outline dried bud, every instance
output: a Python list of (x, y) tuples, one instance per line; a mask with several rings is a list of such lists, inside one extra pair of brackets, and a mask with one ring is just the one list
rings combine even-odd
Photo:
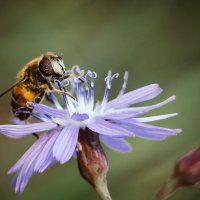
[(200, 145), (199, 147), (191, 151), (179, 159), (176, 163), (174, 170), (173, 177), (176, 181), (176, 187), (186, 186), (198, 184), (196, 183), (200, 182)]
[(169, 182), (163, 186), (157, 195), (157, 200), (162, 200), (166, 199), (175, 191), (179, 188), (181, 187), (188, 186), (192, 186), (198, 184), (200, 181), (200, 146), (186, 154), (179, 159), (177, 161), (175, 165), (173, 174)]
[(107, 186), (107, 182), (106, 175), (108, 171), (108, 167), (109, 168), (107, 159), (100, 142), (98, 134), (88, 129), (84, 129), (86, 130), (80, 130), (79, 135), (77, 147), (77, 156), (78, 166), (80, 173), (83, 177), (85, 179), (89, 182), (98, 193), (102, 199), (103, 200), (111, 200), (111, 199)]

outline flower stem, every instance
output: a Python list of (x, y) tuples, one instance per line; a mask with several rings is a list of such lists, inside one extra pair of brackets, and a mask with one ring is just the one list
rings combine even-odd
[(155, 198), (155, 200), (166, 200), (170, 198), (168, 197), (171, 197), (177, 189), (175, 181), (172, 179), (170, 180), (166, 183), (166, 184), (162, 186), (160, 190), (157, 194)]
[(99, 177), (96, 184), (95, 185), (95, 189), (97, 193), (98, 193), (102, 200), (112, 200), (108, 189), (107, 186), (107, 184), (106, 177), (100, 178), (102, 177)]

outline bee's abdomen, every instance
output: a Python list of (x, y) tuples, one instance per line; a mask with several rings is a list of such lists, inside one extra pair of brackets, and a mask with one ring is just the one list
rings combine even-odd
[[(16, 101), (13, 97), (12, 95), (11, 102), (11, 107), (13, 115), (21, 120), (25, 120), (29, 118), (28, 117), (31, 115), (27, 112), (26, 114), (26, 111), (30, 111), (31, 112), (32, 110), (26, 106), (27, 107), (22, 106), (23, 105), (21, 105), (17, 102)], [(23, 112), (24, 111), (23, 113), (21, 108), (24, 107), (23, 108)], [(21, 112), (20, 110), (21, 109)]]
[[(35, 98), (38, 97), (43, 97), (43, 92), (36, 88), (33, 89), (29, 87), (25, 87), (21, 85), (17, 85), (19, 86), (14, 87), (12, 92), (11, 101), (11, 106), (13, 115), (14, 115), (21, 120), (26, 120), (30, 115), (30, 114), (25, 111), (32, 111), (33, 110), (27, 107), (27, 102), (34, 102)], [(26, 112), (20, 112), (21, 111), (19, 110), (24, 111)], [(22, 108), (24, 109), (21, 109)]]

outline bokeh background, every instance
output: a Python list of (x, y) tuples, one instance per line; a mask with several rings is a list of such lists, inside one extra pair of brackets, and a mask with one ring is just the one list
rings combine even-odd
[[(0, 12), (1, 23), (0, 28), (0, 92), (14, 83), (18, 70), (31, 59), (47, 51), (53, 51), (62, 54), (67, 67), (77, 64), (86, 69), (91, 69), (97, 72), (96, 88), (97, 98), (101, 98), (104, 86), (103, 80), (108, 69), (120, 73), (122, 77), (125, 70), (129, 71), (129, 77), (128, 90), (154, 83), (159, 83), (164, 90), (163, 94), (154, 101), (149, 101), (147, 105), (163, 100), (171, 95), (176, 94), (177, 100), (164, 107), (150, 113), (151, 115), (178, 112), (180, 116), (156, 123), (157, 125), (174, 128), (181, 127), (184, 131), (179, 136), (169, 138), (164, 141), (149, 141), (136, 138), (129, 140), (135, 151), (125, 155), (117, 153), (105, 148), (110, 164), (110, 170), (108, 176), (109, 189), (114, 200), (150, 200), (171, 174), (175, 160), (184, 153), (200, 144), (199, 118), (200, 85), (200, 1), (173, 0), (145, 1), (123, 1), (74, 0), (13, 1), (1, 1)], [(33, 176), (23, 195), (16, 195), (10, 185), (12, 177), (6, 175), (7, 171), (36, 139), (32, 136), (17, 140), (13, 140), (0, 135), (0, 200), (41, 200), (45, 199), (72, 200), (86, 199), (90, 200), (99, 199), (98, 195), (91, 188), (79, 175), (75, 159), (64, 165), (57, 164), (42, 174)], [(179, 190), (170, 200), (195, 200), (200, 199), (200, 188), (188, 188)], [(0, 99), (0, 124), (10, 123), (9, 94)], [(112, 95), (114, 96), (122, 83), (122, 79), (118, 79), (114, 82)]]

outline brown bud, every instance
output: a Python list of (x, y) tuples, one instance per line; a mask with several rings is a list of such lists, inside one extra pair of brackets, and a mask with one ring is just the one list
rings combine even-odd
[(173, 174), (170, 180), (164, 185), (162, 187), (156, 196), (156, 200), (164, 200), (169, 198), (178, 188), (186, 186), (190, 186), (195, 185), (200, 182), (200, 146), (195, 149), (184, 155), (180, 158), (177, 161), (175, 165)]
[(102, 147), (100, 143), (99, 136), (98, 134), (86, 128), (85, 130), (80, 130), (79, 135), (77, 147), (77, 156), (78, 166), (80, 173), (84, 179), (86, 179), (93, 187), (98, 193), (102, 199), (103, 200), (111, 200), (111, 198), (109, 192), (107, 188), (107, 182), (106, 175), (108, 171), (109, 168), (107, 159)]
[(177, 161), (174, 169), (173, 178), (174, 179), (176, 180), (176, 187), (186, 186), (198, 184), (196, 183), (200, 182), (200, 145), (199, 147), (191, 151), (183, 156)]

